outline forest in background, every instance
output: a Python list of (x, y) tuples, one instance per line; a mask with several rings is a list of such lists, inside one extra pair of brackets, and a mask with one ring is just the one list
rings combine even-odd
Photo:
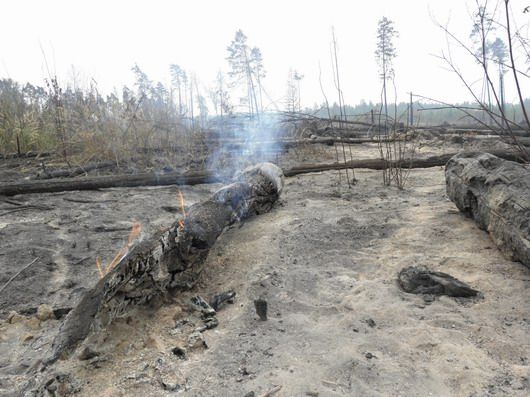
[[(364, 102), (354, 105), (345, 103), (343, 92), (356, 87), (342, 87), (340, 83), (341, 72), (335, 32), (332, 27), (330, 49), (334, 92), (325, 92), (320, 79), (323, 102), (308, 108), (301, 107), (301, 86), (304, 76), (292, 67), (287, 74), (285, 96), (279, 100), (271, 100), (263, 84), (267, 74), (260, 48), (250, 44), (246, 35), (238, 29), (227, 49), (227, 72), (219, 72), (212, 84), (204, 83), (193, 73), (176, 64), (169, 65), (171, 82), (166, 84), (152, 80), (138, 65), (133, 65), (134, 83), (132, 87), (125, 86), (110, 93), (101, 93), (95, 79), (81, 85), (74, 77), (64, 84), (50, 69), (43, 53), (47, 74), (42, 85), (16, 82), (8, 78), (0, 79), (0, 154), (34, 151), (57, 151), (67, 160), (68, 154), (83, 153), (85, 158), (110, 158), (114, 160), (131, 157), (131, 153), (148, 148), (173, 148), (186, 146), (197, 137), (213, 133), (220, 137), (233, 137), (235, 127), (238, 138), (245, 138), (244, 125), (249, 120), (258, 128), (265, 119), (270, 129), (271, 121), (278, 121), (276, 136), (294, 133), (294, 128), (285, 128), (285, 115), (299, 115), (339, 121), (358, 121), (370, 126), (382, 126), (386, 134), (401, 124), (412, 127), (439, 126), (470, 126), (490, 129), (500, 135), (511, 135), (513, 130), (530, 128), (528, 113), (530, 103), (518, 80), (529, 77), (525, 69), (530, 58), (526, 39), (519, 30), (510, 30), (511, 14), (506, 0), (504, 12), (501, 3), (477, 2), (472, 18), (470, 45), (453, 35), (446, 26), (439, 26), (453, 43), (468, 55), (468, 60), (477, 65), (482, 87), (476, 86), (460, 72), (450, 53), (442, 53), (439, 57), (467, 89), (473, 102), (450, 104), (411, 93), (406, 102), (399, 102), (395, 94), (396, 74), (392, 63), (398, 52), (392, 41), (399, 33), (391, 20), (383, 16), (378, 23), (375, 55), (379, 68), (377, 72), (381, 81), (381, 99), (379, 103)], [(505, 86), (511, 73), (514, 81), (510, 83), (517, 88), (518, 103), (505, 102)], [(520, 68), (516, 64), (516, 59), (522, 59)]]
[[(121, 91), (105, 95), (100, 94), (94, 81), (88, 88), (79, 88), (72, 82), (62, 89), (55, 79), (47, 80), (45, 86), (36, 86), (29, 83), (21, 84), (9, 79), (0, 79), (0, 153), (6, 153), (53, 150), (59, 148), (72, 152), (91, 150), (99, 156), (113, 158), (118, 155), (117, 151), (126, 152), (134, 147), (167, 146), (177, 145), (194, 134), (207, 130), (218, 129), (221, 123), (240, 118), (249, 118), (249, 113), (235, 110), (228, 102), (228, 93), (220, 89), (209, 93), (210, 98), (195, 87), (190, 90), (190, 81), (179, 91), (178, 87), (153, 82), (136, 66), (132, 69), (137, 77), (135, 88), (123, 87)], [(416, 125), (469, 125), (474, 123), (457, 108), (441, 108), (439, 104), (414, 101), (413, 106)], [(362, 102), (356, 105), (344, 105), (347, 120), (370, 122), (372, 111), (378, 112), (381, 104)], [(301, 109), (302, 112), (324, 118), (329, 116), (325, 104), (317, 107)], [(409, 103), (402, 102), (397, 105), (398, 118), (406, 122)], [(507, 113), (517, 120), (522, 118), (520, 107), (507, 103)], [(222, 107), (206, 103), (214, 96), (225, 95)], [(340, 114), (339, 104), (333, 103), (329, 108), (332, 118)], [(278, 103), (278, 109), (290, 111), (289, 105)], [(463, 103), (458, 106), (477, 107), (474, 103)], [(276, 110), (264, 111), (276, 115)], [(394, 113), (392, 103), (388, 112)], [(526, 100), (525, 105), (530, 108), (530, 101)], [(482, 111), (476, 110), (479, 118)]]

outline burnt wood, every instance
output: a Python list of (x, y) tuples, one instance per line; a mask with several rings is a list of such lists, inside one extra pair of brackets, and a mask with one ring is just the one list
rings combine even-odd
[[(105, 188), (122, 187), (179, 185), (190, 185), (222, 182), (221, 178), (213, 171), (208, 170), (203, 172), (185, 173), (172, 172), (166, 173), (146, 173), (131, 175), (120, 175), (63, 179), (54, 179), (39, 181), (30, 181), (7, 183), (0, 186), (0, 195), (11, 196), (19, 194), (46, 193), (66, 191), (93, 190)], [(380, 170), (389, 166), (389, 162), (379, 159), (361, 159), (338, 163), (307, 164), (297, 167), (290, 168), (284, 170), (284, 175), (288, 177), (306, 173), (355, 168), (362, 168)], [(446, 154), (424, 158), (405, 159), (400, 162), (404, 168), (425, 168), (443, 166), (457, 153)], [(504, 150), (493, 150), (488, 152), (504, 159), (518, 161), (519, 157), (515, 152)]]
[(118, 262), (116, 266), (97, 282), (95, 286), (87, 291), (80, 301), (67, 315), (53, 343), (51, 352), (44, 365), (52, 363), (62, 356), (71, 352), (93, 330), (102, 329), (118, 316), (124, 314), (130, 306), (145, 304), (168, 293), (192, 287), (202, 270), (206, 258), (210, 249), (226, 227), (242, 219), (269, 211), (278, 199), (283, 187), (283, 175), (281, 169), (271, 163), (262, 163), (244, 171), (235, 178), (234, 182), (220, 189), (208, 200), (193, 205), (189, 208), (186, 218), (177, 220), (171, 227), (150, 237), (136, 246)]
[(530, 268), (530, 170), (525, 166), (485, 153), (468, 154), (464, 153), (451, 158), (447, 164), (445, 171), (447, 195), (463, 213), (472, 218), (480, 228), (488, 232), (498, 248), (514, 260), (519, 261)]

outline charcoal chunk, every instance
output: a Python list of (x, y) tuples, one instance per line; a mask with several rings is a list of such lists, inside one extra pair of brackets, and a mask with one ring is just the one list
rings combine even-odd
[(479, 291), (475, 290), (465, 283), (457, 279), (446, 273), (431, 271), (422, 266), (418, 267), (412, 266), (401, 270), (398, 276), (398, 283), (405, 292), (416, 294), (445, 295), (455, 297), (474, 297), (478, 295)]

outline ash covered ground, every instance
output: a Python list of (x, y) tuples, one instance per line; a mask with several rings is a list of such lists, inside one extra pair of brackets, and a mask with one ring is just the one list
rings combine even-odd
[[(412, 170), (406, 190), (382, 187), (380, 171), (356, 170), (357, 185), (347, 189), (343, 172), (331, 171), (288, 178), (280, 201), (271, 212), (228, 228), (214, 246), (200, 280), (195, 288), (154, 306), (137, 309), (99, 333), (91, 335), (71, 358), (61, 361), (45, 376), (55, 380), (59, 391), (84, 396), (172, 396), (259, 396), (280, 386), (277, 396), (426, 396), (527, 396), (530, 392), (530, 312), (527, 304), (530, 275), (527, 268), (504, 258), (484, 232), (462, 215), (446, 197), (442, 167)], [(126, 242), (133, 222), (141, 222), (144, 237), (172, 223), (180, 210), (177, 193), (180, 188), (188, 206), (209, 196), (219, 185), (157, 187), (28, 195), (12, 198), (29, 208), (11, 213), (18, 207), (3, 201), (0, 213), (1, 268), (0, 286), (35, 258), (40, 258), (11, 282), (0, 298), (0, 395), (16, 395), (32, 376), (27, 371), (43, 356), (60, 324), (62, 313), (74, 305), (84, 291), (99, 280), (95, 257), (108, 262)], [(422, 265), (451, 274), (482, 292), (483, 299), (436, 298), (427, 300), (401, 291), (395, 279), (403, 266)], [(195, 335), (204, 325), (204, 318), (187, 303), (196, 294), (206, 299), (231, 288), (237, 293), (234, 303), (224, 305), (216, 315), (218, 326)], [(329, 161), (336, 156), (333, 147), (315, 145), (285, 154), (279, 159), (282, 166)], [(434, 138), (418, 142), (418, 156), (501, 145), (488, 141), (455, 143)], [(39, 164), (33, 160), (4, 161), (0, 168), (3, 182), (33, 173)], [(377, 146), (369, 144), (351, 146), (354, 158), (377, 157)], [(253, 301), (260, 297), (268, 301), (269, 321), (258, 321)], [(37, 309), (42, 303), (57, 311), (53, 316)]]

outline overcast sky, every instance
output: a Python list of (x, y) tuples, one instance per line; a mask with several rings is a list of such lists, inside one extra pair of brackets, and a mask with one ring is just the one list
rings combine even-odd
[[(105, 92), (133, 82), (131, 67), (136, 63), (154, 80), (169, 83), (168, 65), (174, 63), (195, 73), (204, 87), (211, 85), (218, 70), (227, 70), (226, 49), (238, 28), (248, 36), (249, 44), (261, 48), (267, 73), (264, 86), (272, 99), (280, 102), (286, 91), (288, 68), (296, 69), (305, 76), (301, 83), (302, 104), (309, 106), (324, 101), (318, 83), (318, 64), (322, 65), (322, 78), (330, 101), (334, 99), (330, 61), (331, 26), (334, 26), (338, 41), (339, 59), (344, 96), (347, 103), (357, 103), (361, 100), (379, 100), (380, 83), (374, 56), (377, 21), (384, 16), (392, 20), (400, 34), (395, 43), (398, 54), (395, 64), (398, 99), (406, 100), (406, 93), (410, 91), (448, 101), (470, 99), (456, 77), (445, 70), (441, 61), (433, 57), (447, 47), (445, 35), (434, 23), (433, 18), (444, 24), (448, 21), (452, 30), (467, 41), (471, 28), (470, 16), (475, 1), (455, 0), (375, 0), (367, 1), (311, 0), (299, 1), (209, 0), (169, 1), (155, 0), (145, 1), (93, 0), (89, 1), (29, 0), (2, 0), (2, 21), (0, 25), (0, 76), (43, 85), (46, 74), (43, 52), (63, 84), (72, 77), (72, 65), (85, 85), (90, 78), (96, 79), (100, 91)], [(520, 26), (530, 17), (522, 11), (527, 1), (511, 1)], [(460, 58), (457, 51), (457, 60), (473, 81), (476, 77), (470, 58)]]

